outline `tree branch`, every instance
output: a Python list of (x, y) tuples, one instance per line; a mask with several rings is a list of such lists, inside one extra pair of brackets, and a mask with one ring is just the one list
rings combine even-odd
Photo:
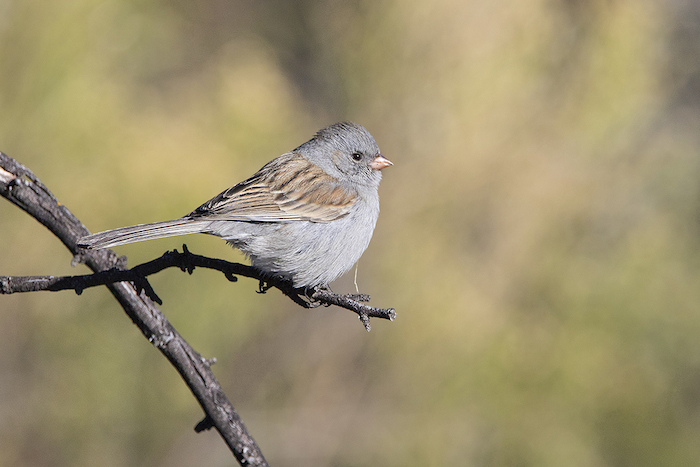
[(16, 277), (0, 276), (0, 293), (5, 294), (20, 292), (75, 290), (79, 295), (85, 288), (126, 281), (133, 282), (138, 292), (143, 291), (154, 303), (163, 304), (145, 277), (171, 267), (177, 267), (191, 274), (197, 266), (221, 271), (229, 281), (237, 281), (237, 275), (253, 278), (260, 281), (260, 292), (264, 293), (272, 287), (277, 288), (294, 301), (304, 307), (310, 308), (322, 305), (335, 305), (348, 309), (357, 313), (368, 332), (370, 328), (369, 318), (374, 317), (392, 320), (396, 317), (394, 309), (384, 309), (372, 307), (361, 302), (369, 301), (369, 296), (364, 294), (352, 295), (340, 295), (323, 288), (309, 290), (302, 288), (294, 288), (290, 281), (270, 276), (251, 266), (193, 254), (183, 244), (183, 254), (175, 250), (167, 252), (157, 259), (136, 266), (130, 269), (113, 268), (88, 275), (56, 277), (52, 276), (32, 276)]
[[(108, 288), (130, 318), (153, 345), (158, 348), (177, 370), (207, 415), (197, 426), (198, 431), (212, 427), (216, 428), (241, 465), (268, 466), (261, 452), (223, 391), (210, 368), (210, 361), (206, 360), (189, 345), (168, 321), (151, 299), (128, 282), (106, 283)], [(110, 250), (78, 251), (76, 241), (89, 233), (83, 224), (64, 206), (53, 195), (30, 170), (6, 155), (0, 152), (0, 194), (33, 217), (55, 234), (74, 255), (79, 254), (81, 261), (96, 273), (118, 267), (120, 262), (116, 254)], [(17, 283), (47, 282), (44, 277), (21, 281), (6, 278), (3, 282), (3, 289)]]

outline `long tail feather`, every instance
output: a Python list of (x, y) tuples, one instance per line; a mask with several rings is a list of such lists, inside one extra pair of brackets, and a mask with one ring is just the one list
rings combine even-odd
[(203, 232), (209, 224), (209, 221), (197, 221), (185, 218), (175, 220), (130, 226), (101, 232), (86, 236), (82, 238), (78, 241), (78, 246), (91, 249), (99, 249), (148, 240), (181, 235)]

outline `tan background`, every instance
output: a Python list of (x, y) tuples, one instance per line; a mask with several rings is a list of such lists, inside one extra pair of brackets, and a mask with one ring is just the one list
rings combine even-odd
[[(166, 315), (199, 352), (219, 358), (215, 372), (272, 466), (660, 466), (700, 465), (700, 2), (639, 0), (363, 1), (296, 1), (74, 0), (65, 2), (0, 0), (0, 149), (30, 167), (92, 231), (178, 217), (307, 139), (320, 127), (346, 118), (366, 125), (395, 166), (387, 170), (381, 187), (382, 211), (372, 244), (359, 263), (358, 283), (378, 306), (396, 306), (398, 318), (394, 323), (375, 321), (368, 335), (352, 313), (334, 308), (305, 311), (275, 292), (259, 296), (251, 279), (232, 284), (214, 272), (197, 270), (192, 277), (172, 269), (152, 279)], [(76, 295), (71, 292), (0, 296), (0, 466), (225, 466), (234, 462), (217, 434), (192, 432), (202, 413), (173, 369), (143, 338), (103, 288)], [(0, 275), (85, 273), (55, 238), (9, 203), (0, 200)], [(235, 260), (243, 259), (216, 238), (193, 236), (119, 247), (133, 265), (185, 243), (195, 252)], [(334, 285), (337, 291), (353, 291), (352, 273)]]

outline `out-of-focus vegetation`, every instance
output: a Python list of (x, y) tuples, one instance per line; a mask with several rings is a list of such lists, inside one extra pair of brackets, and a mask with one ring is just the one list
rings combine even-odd
[[(359, 264), (358, 283), (376, 305), (397, 307), (398, 319), (392, 323), (375, 321), (368, 335), (350, 312), (338, 309), (302, 310), (276, 292), (258, 296), (250, 279), (231, 284), (213, 271), (165, 272), (152, 279), (166, 314), (197, 350), (219, 359), (214, 371), (272, 465), (491, 466), (683, 466), (700, 464), (700, 4), (694, 0), (525, 1), (294, 1), (74, 0), (63, 2), (0, 0), (0, 149), (31, 168), (92, 231), (180, 216), (334, 121), (349, 119), (366, 125), (394, 166), (384, 172), (382, 211), (373, 242)], [(173, 369), (142, 337), (104, 288), (77, 295), (69, 292), (0, 296), (0, 466), (232, 465), (231, 455), (215, 433), (195, 434), (192, 429), (202, 414)], [(55, 238), (9, 203), (0, 202), (0, 275), (84, 273)], [(133, 265), (185, 243), (195, 252), (235, 260), (244, 259), (214, 237), (194, 236), (119, 247)], [(336, 282), (337, 291), (353, 291), (351, 276)]]

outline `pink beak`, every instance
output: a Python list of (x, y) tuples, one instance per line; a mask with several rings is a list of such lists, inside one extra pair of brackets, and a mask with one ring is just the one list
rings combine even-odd
[(389, 166), (393, 165), (393, 163), (380, 154), (370, 162), (369, 165), (372, 169), (380, 170)]

